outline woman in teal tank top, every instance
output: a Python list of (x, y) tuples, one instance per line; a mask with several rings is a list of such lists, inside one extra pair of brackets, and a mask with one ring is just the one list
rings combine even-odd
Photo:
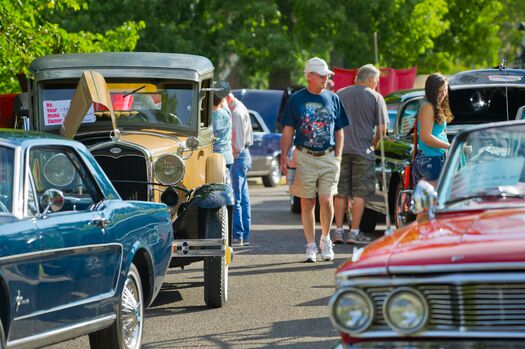
[(446, 79), (442, 74), (434, 73), (427, 78), (425, 85), (425, 98), (420, 106), (418, 117), (418, 152), (415, 157), (413, 167), (413, 171), (416, 182), (423, 179), (435, 186), (443, 165), (447, 150), (450, 146), (446, 134), (446, 124), (452, 120), (452, 114), (450, 110), (448, 96), (448, 84)]

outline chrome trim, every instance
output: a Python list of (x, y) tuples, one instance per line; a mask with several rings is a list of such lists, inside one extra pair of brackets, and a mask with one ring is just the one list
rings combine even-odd
[(7, 342), (7, 347), (10, 349), (25, 349), (45, 346), (77, 337), (111, 326), (116, 320), (116, 314), (112, 314), (107, 316), (57, 329), (44, 333)]
[(495, 262), (493, 263), (463, 263), (427, 265), (409, 266), (394, 266), (388, 267), (389, 273), (394, 274), (430, 273), (441, 273), (473, 271), (495, 271), (502, 270), (500, 271), (517, 270), (525, 270), (525, 262)]
[[(416, 289), (408, 287), (399, 287), (390, 292), (390, 293), (384, 301), (382, 306), (384, 320), (391, 329), (398, 333), (402, 335), (408, 335), (416, 333), (426, 326), (429, 320), (430, 312), (428, 302), (424, 295)], [(387, 308), (389, 307), (389, 303), (394, 296), (403, 293), (411, 293), (415, 295), (422, 302), (424, 309), (424, 319), (418, 326), (414, 328), (409, 330), (400, 328), (389, 318)]]
[[(214, 256), (224, 256), (226, 248), (226, 239), (196, 239), (184, 240), (173, 240), (172, 245), (172, 258), (181, 257), (191, 257)], [(210, 249), (201, 249), (201, 247), (213, 247)]]
[[(450, 284), (454, 285), (471, 284), (477, 284), (485, 282), (490, 282), (497, 283), (501, 282), (510, 283), (521, 283), (525, 278), (525, 272), (518, 273), (496, 273), (492, 274), (482, 273), (461, 273), (447, 274), (423, 277), (399, 276), (393, 278), (389, 276), (382, 278), (373, 278), (367, 277), (352, 279), (341, 281), (341, 288), (347, 287), (364, 286), (368, 287), (387, 286), (400, 286), (424, 284)], [(339, 273), (338, 277), (343, 276)]]
[(366, 268), (354, 269), (341, 272), (337, 274), (337, 276), (344, 277), (355, 277), (371, 275), (376, 276), (384, 276), (388, 275), (387, 267), (383, 267), (378, 267)]
[(122, 254), (123, 248), (122, 244), (118, 243), (106, 243), (102, 244), (97, 244), (78, 246), (67, 248), (63, 248), (40, 251), (20, 254), (8, 256), (0, 257), (0, 264), (15, 263), (30, 258), (37, 256), (42, 257), (47, 257), (57, 255), (64, 252), (68, 251), (72, 252), (69, 254), (75, 254), (81, 251), (88, 250), (86, 251), (102, 250), (109, 246), (116, 246), (120, 248), (121, 261), (122, 263)]
[(523, 82), (519, 83), (505, 82), (500, 82), (498, 83), (484, 83), (480, 84), (460, 85), (449, 85), (450, 90), (454, 91), (455, 90), (470, 89), (483, 88), (487, 89), (488, 88), (498, 87), (519, 88), (525, 88), (525, 86)]
[[(329, 303), (330, 314), (329, 315), (331, 321), (334, 326), (335, 327), (344, 332), (348, 333), (352, 335), (356, 335), (362, 333), (368, 329), (372, 323), (375, 317), (375, 310), (374, 305), (368, 294), (362, 290), (355, 288), (345, 288), (347, 289), (342, 289), (337, 292), (330, 298)], [(340, 296), (345, 293), (352, 293), (352, 292), (357, 294), (363, 298), (367, 304), (370, 312), (370, 316), (366, 323), (359, 328), (355, 331), (349, 331), (348, 328), (343, 327), (335, 318), (335, 305)]]
[[(419, 332), (413, 337), (418, 338), (426, 337), (451, 338), (500, 338), (504, 339), (525, 338), (525, 332), (521, 330), (514, 331), (505, 332), (501, 331), (467, 331), (463, 332), (455, 331), (425, 331)], [(368, 331), (360, 334), (355, 338), (365, 339), (372, 338), (391, 338), (399, 335), (392, 331)]]
[(108, 299), (115, 296), (115, 292), (107, 292), (97, 296), (67, 304), (68, 305), (63, 305), (44, 310), (43, 310), (22, 316), (16, 317), (12, 320), (16, 321), (28, 319), (46, 314), (55, 312), (79, 306), (86, 304), (100, 302), (101, 300)]
[[(118, 140), (114, 140), (96, 144), (87, 149), (92, 153), (94, 151), (106, 148), (110, 149), (116, 145), (123, 145), (139, 151), (144, 154), (147, 164), (146, 163), (147, 182), (152, 183), (153, 181), (153, 157), (150, 151), (146, 148), (142, 146), (128, 141)], [(148, 197), (148, 201), (153, 201), (154, 196), (153, 189), (153, 185), (149, 184), (147, 186), (148, 188), (147, 193)]]
[[(186, 164), (183, 158), (177, 154), (168, 153), (160, 156), (154, 161), (153, 166), (153, 171), (154, 175), (158, 182), (162, 184), (163, 185), (169, 186), (174, 185), (180, 182), (184, 178), (186, 171)], [(182, 172), (179, 178), (176, 180), (172, 182), (166, 182), (164, 183), (158, 178), (156, 169), (156, 165), (160, 159), (161, 159), (167, 156), (172, 156), (176, 158), (180, 163), (182, 167)]]

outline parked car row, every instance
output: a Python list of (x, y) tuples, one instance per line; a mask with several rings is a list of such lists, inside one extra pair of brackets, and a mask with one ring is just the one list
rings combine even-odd
[(212, 94), (225, 95), (230, 91), (223, 85), (213, 85), (213, 65), (205, 57), (177, 54), (145, 53), (97, 53), (93, 54), (55, 55), (37, 58), (29, 67), (31, 73), (28, 111), (18, 110), (16, 124), (25, 130), (0, 131), (0, 215), (2, 250), (0, 257), (0, 300), (3, 305), (0, 314), (0, 347), (38, 347), (89, 334), (91, 348), (140, 348), (145, 309), (159, 292), (167, 267), (182, 267), (193, 262), (204, 261), (204, 301), (210, 307), (221, 307), (226, 303), (228, 292), (228, 267), (232, 258), (232, 187), (226, 183), (223, 157), (212, 152), (211, 110)]

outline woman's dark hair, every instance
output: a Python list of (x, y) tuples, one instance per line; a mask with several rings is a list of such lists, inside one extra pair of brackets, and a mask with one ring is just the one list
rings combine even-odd
[(428, 76), (425, 83), (425, 94), (427, 99), (433, 107), (435, 123), (442, 124), (445, 120), (447, 123), (453, 120), (453, 116), (450, 109), (449, 102), (448, 93), (441, 104), (438, 103), (438, 97), (440, 88), (447, 82), (446, 77), (439, 73), (433, 73)]

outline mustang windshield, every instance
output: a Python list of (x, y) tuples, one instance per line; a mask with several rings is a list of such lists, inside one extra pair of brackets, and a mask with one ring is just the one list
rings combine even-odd
[(13, 189), (14, 150), (10, 148), (4, 147), (0, 147), (0, 213), (7, 213), (12, 211)]
[[(193, 109), (193, 83), (166, 80), (128, 81), (117, 81), (113, 79), (108, 79), (107, 84), (118, 125), (123, 128), (132, 127), (169, 127), (192, 129), (196, 128), (197, 121), (195, 117), (196, 113)], [(45, 83), (42, 89), (41, 102), (39, 107), (42, 129), (46, 131), (58, 128), (63, 122), (69, 108), (77, 83)], [(103, 106), (95, 103), (89, 110), (84, 119), (81, 127), (104, 126), (110, 127), (111, 120), (109, 111)]]
[(486, 129), (469, 132), (458, 142), (449, 155), (452, 159), (448, 164), (440, 184), (439, 207), (461, 208), (465, 207), (474, 208), (480, 205), (484, 205), (505, 200), (514, 200), (525, 197), (525, 124), (509, 126), (495, 126), (490, 129)]

